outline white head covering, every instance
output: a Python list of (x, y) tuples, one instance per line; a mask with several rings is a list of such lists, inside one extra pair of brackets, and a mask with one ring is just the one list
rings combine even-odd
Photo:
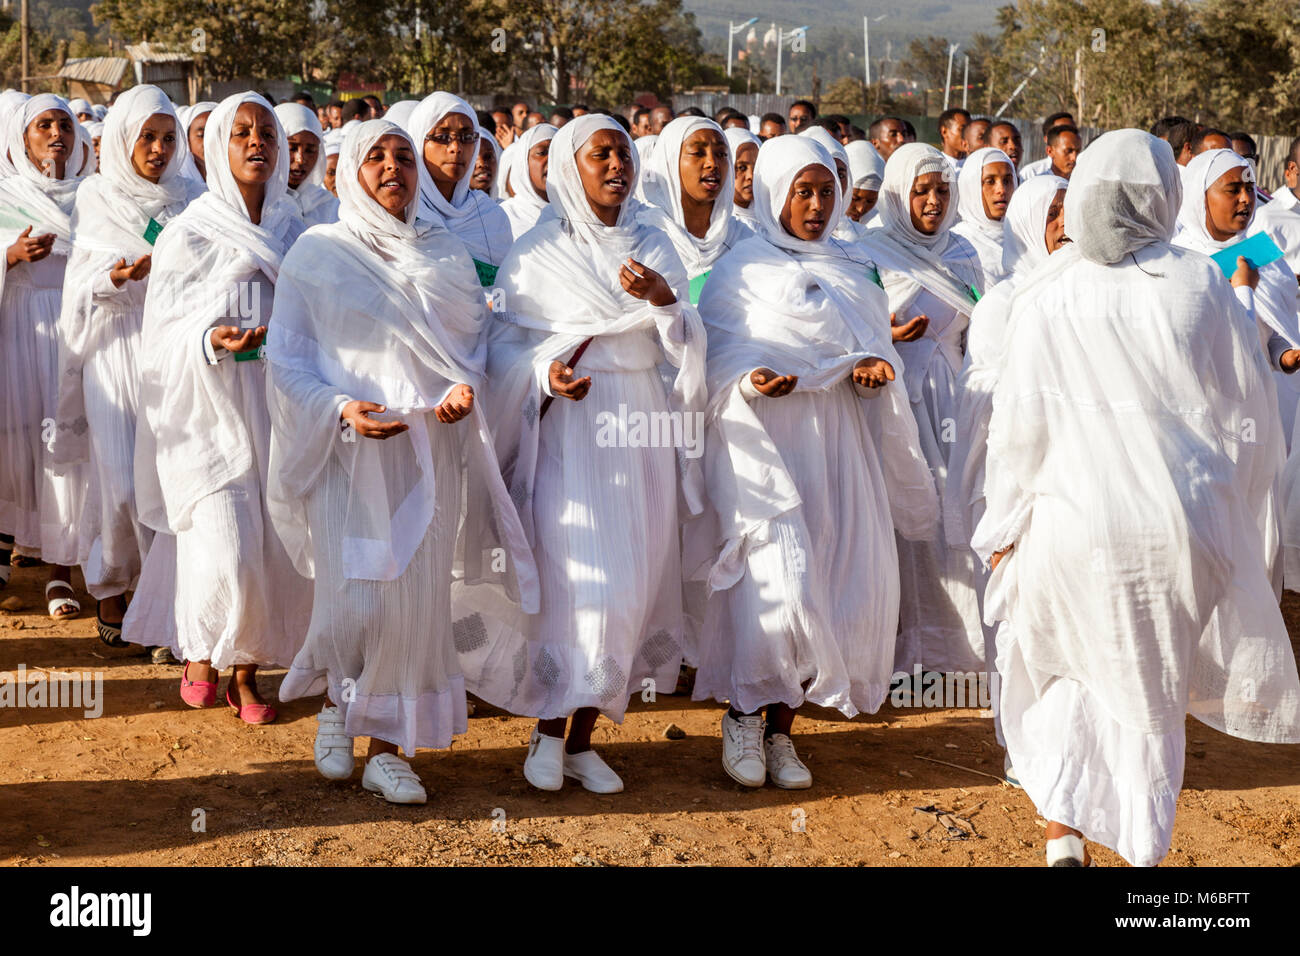
[(102, 138), (103, 132), (105, 126), (104, 122), (98, 121), (84, 124), (83, 125), (86, 131), (87, 135), (92, 141), (96, 138)]
[(101, 104), (94, 104), (92, 107), (92, 111), (97, 121), (102, 122), (106, 117), (109, 111), (107, 105)]
[(79, 116), (83, 113), (95, 114), (90, 102), (82, 98), (74, 98), (68, 102), (68, 106), (75, 119), (80, 122)]
[[(1186, 190), (1178, 213), (1177, 222), (1182, 231), (1195, 237), (1200, 245), (1217, 249), (1225, 248), (1239, 241), (1239, 235), (1223, 241), (1214, 239), (1207, 230), (1205, 193), (1218, 178), (1233, 169), (1240, 168), (1245, 170), (1241, 179), (1252, 184), (1255, 180), (1249, 161), (1230, 149), (1216, 149), (1203, 152), (1194, 157), (1183, 170), (1182, 181)], [(1251, 220), (1241, 232), (1248, 232), (1254, 219), (1257, 207), (1252, 212)]]
[(879, 192), (884, 175), (885, 161), (869, 140), (858, 140), (849, 143), (844, 148), (849, 161), (852, 188)]
[(494, 136), (480, 127), (479, 134), (479, 149), (476, 155), (475, 165), (481, 155), (482, 145), (485, 141), (490, 147), (494, 156), (495, 168), (492, 180), (489, 184), (488, 195), (495, 197), (496, 184), (501, 174), (501, 167), (502, 149)]
[[(838, 243), (831, 235), (844, 213), (847, 204), (843, 193), (839, 188), (833, 158), (814, 137), (784, 136), (771, 139), (760, 149), (754, 172), (754, 199), (751, 207), (757, 220), (759, 234), (771, 244), (788, 251), (804, 254), (833, 254)], [(787, 232), (779, 221), (792, 185), (802, 170), (815, 165), (822, 166), (830, 173), (836, 184), (834, 207), (828, 215), (821, 237), (816, 240), (800, 239)]]
[(405, 129), (406, 124), (414, 110), (419, 104), (419, 100), (403, 100), (395, 103), (387, 109), (383, 118)]
[(708, 230), (703, 238), (694, 237), (686, 228), (682, 196), (681, 151), (688, 137), (700, 129), (712, 130), (725, 142), (723, 131), (714, 121), (703, 117), (683, 116), (670, 121), (661, 132), (657, 146), (645, 164), (643, 191), (646, 203), (639, 211), (642, 221), (667, 231), (691, 278), (709, 270), (716, 259), (740, 238), (733, 228), (734, 172), (729, 161), (722, 173), (722, 185), (712, 207)]
[[(843, 163), (844, 178), (848, 185), (845, 192), (851, 192), (853, 182), (849, 159), (844, 147), (828, 130), (820, 126), (812, 126), (797, 134), (813, 139), (818, 142), (837, 163)], [(838, 166), (832, 168), (836, 173), (837, 182), (839, 182)]]
[(24, 103), (31, 97), (27, 94), (16, 90), (6, 90), (0, 97), (0, 178), (14, 174), (16, 170), (8, 154), (8, 147), (7, 130), (10, 119), (20, 107)]
[[(252, 227), (244, 201), (229, 164), (229, 142), (236, 114), (242, 105), (250, 103), (264, 107), (271, 115), (275, 125), (277, 160), (272, 177), (266, 184), (262, 211), (263, 217), (287, 196), (288, 188), (289, 149), (286, 136), (272, 105), (258, 93), (248, 91), (225, 98), (212, 112), (205, 129), (205, 163), (209, 194), (241, 213)], [(286, 211), (291, 207), (286, 203), (283, 207)]]
[[(102, 180), (111, 185), (114, 199), (125, 199), (145, 212), (147, 218), (157, 218), (169, 207), (183, 206), (189, 197), (183, 171), (189, 152), (187, 142), (173, 104), (160, 88), (144, 83), (131, 88), (119, 97), (112, 112), (103, 124), (99, 168)], [(176, 136), (175, 150), (158, 183), (153, 183), (141, 176), (134, 168), (132, 154), (141, 129), (148, 119), (159, 114), (169, 117), (174, 125)], [(174, 208), (168, 215), (178, 213), (181, 208)]]
[(1051, 174), (1044, 174), (1025, 181), (1017, 188), (1010, 201), (1003, 222), (1003, 269), (1008, 274), (1031, 269), (1047, 259), (1049, 254), (1044, 239), (1048, 212), (1058, 191), (1067, 189), (1069, 181)]
[(553, 137), (549, 154), (547, 190), (550, 208), (575, 240), (589, 248), (593, 257), (605, 264), (609, 275), (614, 276), (637, 242), (639, 235), (636, 219), (636, 202), (631, 198), (640, 177), (637, 149), (631, 149), (632, 167), (628, 173), (629, 196), (620, 207), (615, 224), (608, 227), (598, 219), (588, 200), (576, 162), (576, 153), (596, 132), (607, 129), (616, 131), (632, 144), (625, 129), (610, 117), (602, 114), (586, 114), (564, 125)]
[[(941, 254), (948, 244), (950, 228), (957, 219), (960, 194), (953, 168), (943, 153), (931, 146), (920, 143), (910, 143), (899, 147), (887, 160), (879, 194), (879, 210), (883, 227), (892, 238), (905, 245), (934, 254)], [(935, 233), (930, 235), (920, 232), (912, 223), (910, 208), (910, 197), (914, 182), (918, 177), (931, 173), (941, 173), (949, 184), (950, 192), (949, 202), (943, 219)]]
[(332, 129), (324, 134), (323, 143), (323, 156), (327, 158), (327, 156), (340, 154), (342, 145), (345, 135), (341, 129)]
[(529, 129), (506, 150), (497, 174), (497, 183), (504, 183), (508, 177), (514, 192), (513, 196), (504, 199), (502, 207), (510, 218), (514, 235), (516, 239), (535, 223), (548, 206), (548, 200), (541, 197), (532, 186), (529, 173), (529, 154), (533, 147), (552, 140), (559, 129), (548, 123), (541, 123)]
[(194, 122), (200, 117), (212, 112), (218, 104), (212, 101), (202, 101), (192, 106), (185, 106), (178, 108), (176, 112), (180, 120), (187, 148), (183, 168), (183, 176), (203, 186), (204, 180), (197, 167), (193, 153), (188, 148), (189, 131)]
[(763, 142), (746, 128), (732, 126), (725, 129), (723, 134), (730, 149), (733, 167), (736, 161), (736, 154), (741, 145), (748, 143), (760, 148)]
[[(470, 188), (478, 147), (478, 139), (471, 146), (465, 147), (468, 153), (465, 172), (455, 185), (450, 201), (435, 186), (425, 198), (433, 213), (446, 222), (448, 228), (467, 244), (474, 259), (499, 267), (513, 240), (508, 217), (488, 195)], [(477, 134), (479, 130), (476, 113), (468, 103), (451, 93), (438, 91), (423, 99), (412, 113), (406, 127), (417, 147), (422, 163), (425, 137), (443, 118), (452, 113), (460, 113), (470, 120), (470, 128)]]
[[(30, 214), (41, 218), (39, 225), (46, 227), (61, 239), (69, 239), (71, 229), (71, 214), (77, 188), (95, 168), (94, 154), (84, 130), (61, 97), (46, 92), (22, 101), (12, 113), (3, 139), (14, 166), (14, 173), (1, 180), (9, 196), (4, 197)], [(27, 157), (24, 135), (29, 124), (40, 114), (53, 109), (64, 111), (72, 120), (74, 137), (65, 167), (64, 179), (59, 180), (46, 175)], [(39, 234), (40, 229), (34, 229), (33, 234)]]
[(961, 221), (1000, 242), (1002, 234), (1002, 220), (991, 219), (985, 211), (982, 194), (982, 171), (984, 167), (997, 163), (1004, 163), (1011, 168), (1014, 186), (1019, 187), (1019, 179), (1013, 162), (1002, 150), (990, 147), (983, 147), (972, 152), (967, 158), (957, 178), (959, 189), (958, 213)]
[(518, 153), (520, 140), (518, 138), (503, 149), (499, 162), (498, 174), (493, 185), (493, 197), (503, 202), (511, 198), (512, 193), (507, 190), (507, 186), (511, 183), (510, 176), (513, 166), (515, 157)]
[(311, 171), (305, 178), (302, 185), (310, 184), (318, 186), (323, 186), (325, 161), (324, 140), (324, 132), (314, 111), (299, 103), (282, 103), (275, 107), (275, 112), (284, 130), (286, 139), (302, 132), (309, 132), (317, 138), (320, 148), (317, 160)]
[(1066, 199), (1066, 219), (1071, 240), (1085, 258), (1100, 264), (1112, 264), (1148, 244), (1171, 240), (1181, 204), (1183, 190), (1179, 168), (1167, 143), (1141, 130), (1127, 129), (1104, 133), (1082, 152), (1072, 173)]

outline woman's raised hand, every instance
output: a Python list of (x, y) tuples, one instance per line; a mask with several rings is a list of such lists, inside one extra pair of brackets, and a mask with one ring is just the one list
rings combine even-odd
[(929, 318), (923, 314), (918, 315), (902, 324), (896, 324), (896, 313), (891, 313), (890, 318), (891, 332), (893, 341), (911, 342), (923, 336), (928, 326)]
[(471, 412), (474, 402), (474, 392), (471, 386), (462, 383), (455, 386), (444, 401), (434, 411), (439, 421), (448, 424), (458, 422)]
[(895, 379), (895, 373), (892, 365), (882, 358), (868, 358), (861, 360), (855, 365), (851, 375), (852, 381), (859, 386), (869, 388), (878, 388)]
[(146, 254), (138, 259), (132, 264), (128, 265), (125, 258), (120, 258), (110, 271), (110, 277), (115, 287), (119, 288), (128, 281), (140, 281), (149, 275), (151, 264), (151, 255)]
[(648, 267), (630, 258), (620, 268), (619, 278), (625, 291), (637, 298), (648, 301), (653, 305), (659, 307), (670, 305), (677, 301), (675, 294), (662, 276)]

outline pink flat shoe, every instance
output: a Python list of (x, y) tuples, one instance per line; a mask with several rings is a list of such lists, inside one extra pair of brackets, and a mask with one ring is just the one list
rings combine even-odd
[(215, 706), (217, 690), (217, 684), (213, 682), (188, 680), (187, 674), (189, 661), (186, 661), (184, 666), (180, 691), (181, 700), (192, 708), (200, 709)]
[(236, 705), (231, 699), (230, 691), (228, 687), (226, 697), (228, 704), (236, 713), (239, 718), (246, 723), (253, 725), (269, 724), (275, 721), (278, 715), (276, 710), (269, 705), (261, 704)]

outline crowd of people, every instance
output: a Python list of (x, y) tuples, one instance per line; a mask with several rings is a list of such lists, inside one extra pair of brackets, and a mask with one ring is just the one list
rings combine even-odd
[[(939, 116), (940, 148), (920, 143), (906, 119), (883, 115), (863, 129), (800, 99), (782, 114), (558, 107), (547, 117), (524, 102), (482, 112), (447, 91), (386, 106), (375, 96), (317, 106), (306, 92), (278, 105), (254, 91), (178, 107), (156, 86), (136, 85), (103, 107), (50, 94), (0, 94), (0, 532), (0, 584), (14, 563), (45, 562), (50, 616), (80, 614), (70, 568), (80, 566), (105, 644), (149, 648), (156, 664), (181, 663), (178, 694), (190, 708), (215, 707), (223, 672), (226, 703), (249, 725), (276, 720), (257, 669), (287, 667), (278, 699), (320, 699), (314, 762), (328, 780), (352, 778), (356, 738), (368, 738), (361, 785), (395, 803), (424, 803), (428, 794), (402, 753), (446, 746), (468, 727), (469, 695), (535, 721), (522, 771), (534, 788), (620, 792), (624, 781), (590, 746), (599, 716), (618, 722), (646, 687), (719, 703), (722, 769), (743, 788), (812, 786), (791, 732), (804, 704), (868, 714), (921, 675), (979, 673), (998, 679), (994, 726), (1009, 782), (1023, 787), (1046, 820), (1048, 865), (1089, 865), (1086, 838), (1147, 866), (1169, 852), (1189, 716), (1250, 741), (1300, 743), (1300, 680), (1278, 604), (1284, 576), (1300, 576), (1300, 464), (1287, 456), (1299, 393), (1300, 138), (1275, 197), (1258, 188), (1253, 140), (1170, 116), (1149, 131), (1113, 130), (1085, 143), (1068, 113), (1042, 123), (1046, 159), (1026, 165), (1017, 125), (952, 109)], [(1261, 234), (1282, 256), (1234, 254)]]

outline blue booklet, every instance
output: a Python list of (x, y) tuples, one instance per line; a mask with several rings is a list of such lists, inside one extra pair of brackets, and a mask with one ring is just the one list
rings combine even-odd
[(1258, 269), (1283, 257), (1283, 252), (1266, 232), (1259, 232), (1211, 256), (1221, 269), (1226, 277), (1230, 278), (1236, 272), (1238, 256), (1244, 257), (1254, 268)]

